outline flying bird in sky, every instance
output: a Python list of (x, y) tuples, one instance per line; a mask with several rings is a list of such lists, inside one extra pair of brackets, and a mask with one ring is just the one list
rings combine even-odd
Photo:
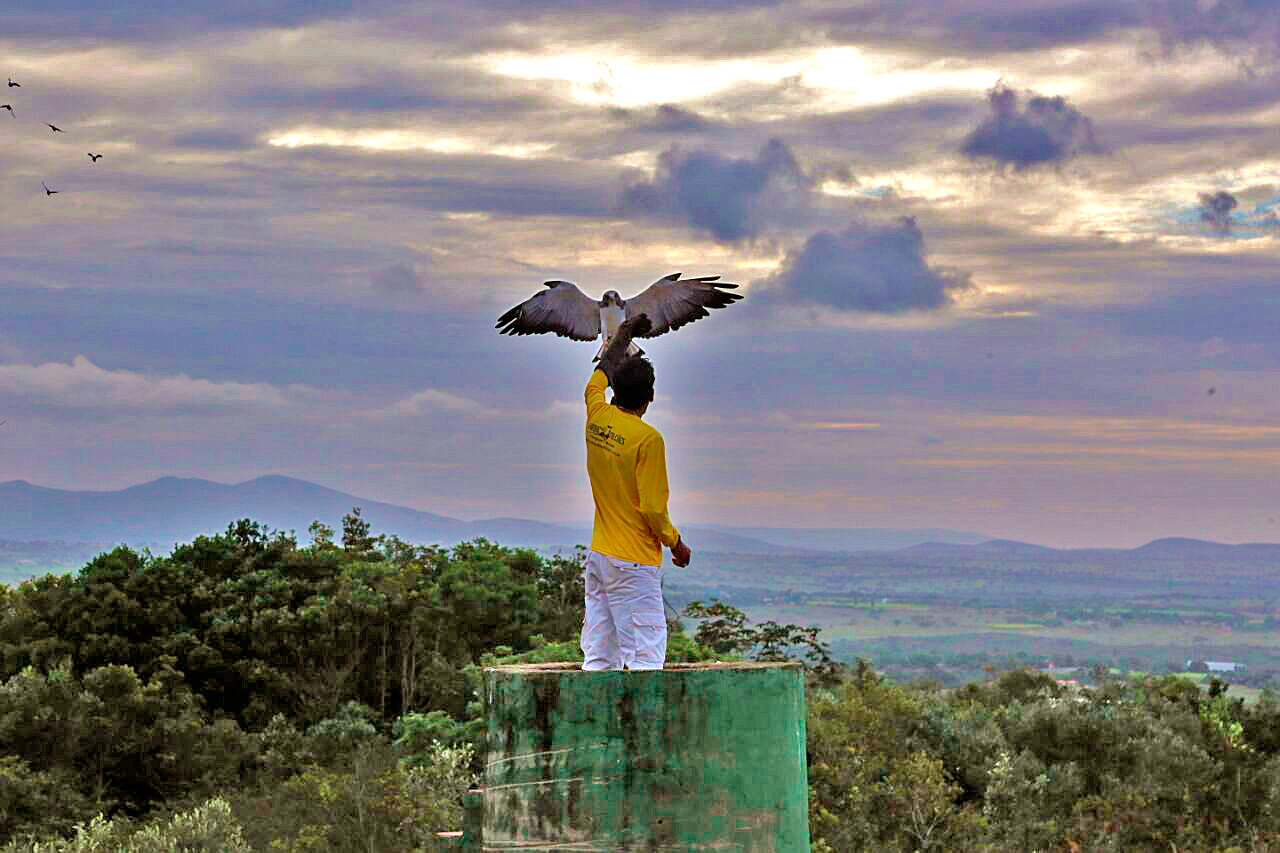
[(8, 80), (8, 87), (21, 87), (21, 84), (16, 82), (10, 77)]
[(91, 160), (92, 162), (96, 163), (98, 159), (99, 159), (103, 156), (101, 153), (95, 154), (90, 152), (86, 154)]
[[(722, 308), (743, 297), (739, 294), (725, 292), (739, 285), (718, 281), (719, 275), (680, 279), (681, 273), (673, 273), (660, 279), (635, 296), (624, 300), (616, 291), (610, 290), (598, 301), (587, 296), (570, 281), (546, 281), (544, 290), (504, 313), (495, 326), (502, 334), (523, 335), (549, 332), (576, 340), (590, 341), (602, 336), (601, 345), (595, 356), (599, 360), (621, 322), (642, 313), (649, 317), (653, 326), (645, 337), (655, 337), (709, 315), (708, 308)], [(628, 354), (636, 354), (642, 351), (632, 343), (628, 349)]]
[(0, 109), (4, 109), (10, 112), (11, 116), (16, 117), (13, 108), (10, 104), (4, 104), (0, 105)]
[(49, 189), (42, 180), (42, 186), (47, 196), (58, 193), (61, 191), (53, 190)]
[(48, 127), (50, 127), (51, 131), (55, 133), (60, 132), (65, 132), (60, 128), (52, 124), (46, 123)]

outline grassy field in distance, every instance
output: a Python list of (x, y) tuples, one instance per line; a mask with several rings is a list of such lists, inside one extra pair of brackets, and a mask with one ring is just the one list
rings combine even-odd
[(754, 625), (765, 621), (821, 628), (820, 640), (829, 644), (836, 658), (849, 661), (862, 656), (896, 677), (983, 680), (984, 663), (970, 659), (1005, 659), (1035, 666), (1074, 664), (1119, 666), (1121, 671), (1142, 670), (1158, 675), (1184, 670), (1185, 660), (1225, 660), (1246, 664), (1246, 670), (1219, 676), (1232, 687), (1229, 694), (1254, 702), (1273, 676), (1280, 685), (1280, 623), (1262, 618), (1256, 610), (1150, 607), (1150, 618), (1143, 618), (1144, 608), (1131, 602), (1109, 614), (1106, 607), (1094, 608), (1094, 618), (1065, 618), (1040, 606), (1031, 610), (883, 600), (837, 604), (828, 596), (814, 598), (822, 603), (780, 602), (747, 604), (740, 607)]
[(828, 639), (852, 639), (898, 637), (940, 637), (968, 633), (1006, 632), (1013, 636), (1033, 632), (1039, 637), (1084, 640), (1110, 645), (1165, 645), (1182, 646), (1190, 644), (1280, 646), (1280, 627), (1266, 628), (1259, 620), (1246, 629), (1215, 621), (1174, 623), (1165, 621), (1111, 620), (1063, 621), (1059, 625), (1047, 624), (1043, 614), (1003, 608), (978, 608), (943, 605), (891, 603), (881, 606), (834, 606), (830, 604), (770, 604), (750, 605), (742, 608), (754, 622), (771, 620), (784, 624), (818, 625)]

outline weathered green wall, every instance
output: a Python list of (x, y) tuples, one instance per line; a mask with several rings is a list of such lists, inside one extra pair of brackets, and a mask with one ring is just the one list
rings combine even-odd
[(803, 672), (799, 664), (673, 664), (656, 672), (581, 672), (576, 665), (554, 664), (490, 668), (485, 671), (488, 711), (488, 761), (484, 791), (483, 850), (723, 850), (750, 853), (809, 853)]

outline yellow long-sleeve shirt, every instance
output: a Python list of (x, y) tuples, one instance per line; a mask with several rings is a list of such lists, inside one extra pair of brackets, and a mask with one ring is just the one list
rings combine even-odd
[(652, 566), (661, 566), (663, 544), (672, 548), (679, 540), (679, 534), (670, 521), (667, 510), (669, 493), (664, 444), (661, 434), (638, 417), (605, 402), (606, 375), (597, 368), (585, 388), (587, 466), (595, 507), (591, 549), (616, 559)]

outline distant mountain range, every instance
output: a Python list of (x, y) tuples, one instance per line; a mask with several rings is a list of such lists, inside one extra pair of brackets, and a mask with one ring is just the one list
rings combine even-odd
[[(294, 532), (301, 541), (309, 541), (308, 526), (318, 520), (340, 531), (342, 517), (358, 506), (374, 534), (393, 534), (413, 543), (450, 545), (480, 537), (508, 546), (551, 547), (590, 543), (590, 523), (570, 525), (517, 518), (495, 518), (467, 521), (356, 496), (294, 478), (271, 475), (231, 485), (195, 478), (167, 477), (116, 491), (74, 491), (40, 487), (21, 480), (0, 483), (0, 539), (15, 542), (51, 541), (165, 546), (223, 532), (236, 520), (248, 518), (275, 530)], [(688, 525), (680, 529), (694, 548), (714, 552), (771, 555), (894, 549), (927, 542), (974, 545), (988, 538), (976, 533), (933, 529), (914, 530), (747, 527)]]
[[(1229, 545), (1184, 538), (1160, 539), (1134, 549), (1061, 549), (987, 537), (971, 532), (934, 529), (901, 530), (687, 525), (681, 530), (697, 553), (718, 555), (680, 574), (680, 585), (711, 588), (865, 589), (883, 594), (942, 590), (1001, 599), (1049, 594), (1070, 597), (1146, 593), (1154, 588), (1187, 594), (1280, 594), (1280, 544)], [(274, 530), (294, 533), (303, 544), (310, 541), (308, 526), (318, 520), (340, 531), (342, 517), (358, 506), (375, 534), (394, 534), (411, 543), (449, 545), (482, 537), (503, 545), (559, 550), (590, 542), (590, 527), (516, 518), (493, 518), (468, 521), (363, 498), (293, 478), (267, 475), (231, 486), (201, 479), (168, 477), (117, 491), (72, 491), (44, 488), (22, 481), (0, 482), (0, 583), (51, 571), (74, 571), (98, 553), (121, 543), (161, 554), (200, 535), (217, 535), (238, 519), (250, 518)]]

